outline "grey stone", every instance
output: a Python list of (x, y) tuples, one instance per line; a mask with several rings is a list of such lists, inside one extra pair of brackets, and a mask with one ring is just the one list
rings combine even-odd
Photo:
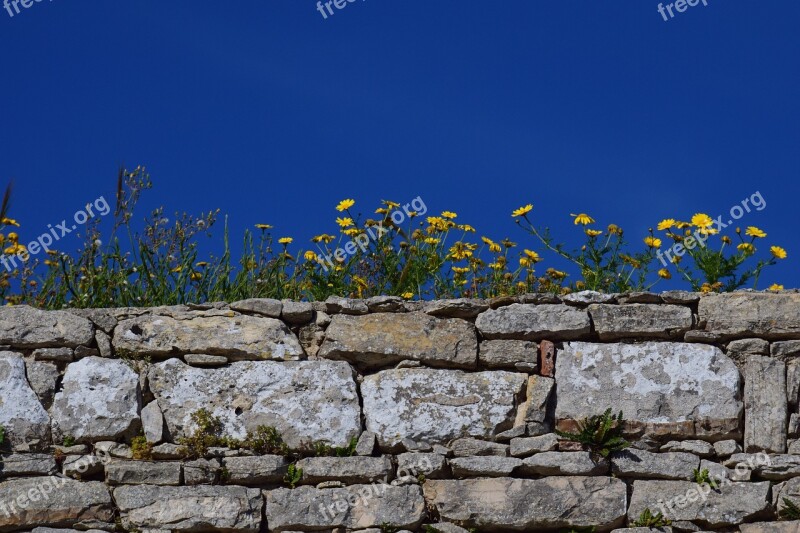
[(601, 293), (596, 291), (586, 290), (567, 294), (561, 297), (564, 303), (579, 307), (585, 307), (590, 304), (599, 303), (614, 303), (616, 300), (616, 295), (614, 294)]
[(556, 380), (558, 384), (558, 401), (556, 407), (557, 420), (581, 420), (590, 416), (602, 414), (608, 406), (622, 411), (628, 424), (633, 427), (641, 427), (654, 434), (683, 437), (700, 436), (707, 440), (718, 440), (740, 436), (739, 424), (742, 408), (739, 371), (733, 362), (716, 347), (706, 345), (665, 342), (648, 342), (640, 344), (599, 344), (574, 342), (567, 344), (559, 354), (556, 365)]
[(20, 348), (64, 347), (73, 348), (79, 345), (89, 345), (93, 338), (93, 327), (91, 322), (86, 319), (65, 311), (44, 311), (22, 305), (0, 307), (0, 344)]
[(304, 458), (297, 462), (297, 466), (303, 470), (303, 481), (313, 484), (326, 481), (340, 481), (346, 484), (358, 484), (369, 483), (379, 480), (388, 482), (393, 469), (392, 463), (388, 456), (376, 457), (364, 457), (355, 456), (351, 457), (316, 457)]
[(401, 442), (403, 449), (410, 452), (428, 452), (432, 451), (432, 447), (430, 443), (423, 441), (416, 441), (409, 438), (404, 438)]
[(225, 434), (238, 439), (246, 438), (246, 433), (262, 425), (275, 427), (291, 447), (297, 448), (305, 441), (326, 441), (329, 445), (344, 447), (361, 432), (361, 424), (359, 400), (351, 367), (347, 363), (326, 361), (276, 362), (236, 362), (221, 369), (200, 369), (188, 366), (176, 358), (151, 366), (149, 377), (150, 388), (159, 403), (173, 439), (191, 432), (191, 414), (204, 407), (223, 421)]
[(329, 296), (325, 302), (326, 312), (332, 315), (336, 314), (355, 315), (363, 315), (368, 313), (369, 311), (367, 304), (363, 300), (343, 298), (336, 296)]
[(698, 310), (700, 320), (706, 323), (706, 330), (718, 333), (730, 338), (757, 337), (769, 340), (800, 339), (800, 293), (784, 293), (776, 294), (736, 292), (710, 295), (700, 299)]
[(144, 435), (149, 443), (158, 444), (166, 439), (166, 427), (163, 415), (156, 401), (151, 402), (141, 410), (141, 419)]
[(212, 368), (224, 366), (228, 363), (228, 358), (224, 356), (201, 354), (186, 354), (184, 357), (185, 362), (191, 366), (207, 368)]
[(60, 375), (59, 371), (56, 365), (50, 362), (31, 361), (29, 360), (25, 362), (28, 381), (31, 387), (36, 394), (45, 409), (49, 408), (52, 404), (54, 398), (57, 382)]
[(476, 318), (476, 326), (485, 339), (549, 340), (553, 341), (586, 338), (591, 332), (591, 323), (587, 312), (565, 305), (543, 305), (513, 304), (508, 306), (483, 312)]
[(517, 364), (521, 364), (534, 373), (538, 368), (538, 345), (534, 342), (528, 341), (506, 340), (488, 340), (480, 343), (478, 359), (481, 365), (488, 368), (502, 368), (515, 369)]
[(555, 387), (555, 380), (552, 378), (534, 375), (528, 377), (526, 391), (527, 396), (524, 402), (520, 405), (516, 419), (514, 424), (533, 423), (544, 424), (552, 419), (552, 406)]
[(281, 318), (286, 322), (294, 325), (305, 324), (312, 321), (314, 316), (314, 309), (311, 303), (307, 302), (296, 302), (288, 300), (283, 300), (282, 302), (283, 308)]
[(99, 357), (100, 355), (99, 350), (92, 348), (84, 346), (77, 346), (74, 351), (74, 359), (77, 360), (81, 359), (85, 357), (95, 356)]
[(318, 356), (329, 359), (345, 360), (368, 367), (390, 366), (404, 359), (417, 360), (432, 366), (462, 368), (475, 368), (477, 361), (477, 338), (474, 326), (468, 322), (458, 319), (440, 319), (421, 313), (378, 313), (362, 316), (336, 315), (326, 331), (326, 337)]
[(0, 353), (0, 424), (5, 430), (5, 437), (12, 446), (22, 445), (33, 440), (48, 441), (50, 436), (50, 418), (26, 378), (26, 369), (22, 356), (16, 353), (4, 351)]
[(788, 407), (786, 395), (786, 364), (768, 357), (750, 356), (747, 360), (744, 371), (745, 430), (744, 439), (744, 452), (761, 452), (786, 453)]
[(786, 364), (786, 380), (787, 406), (790, 412), (797, 412), (798, 408), (800, 405), (800, 361), (793, 361)]
[(178, 486), (181, 482), (181, 464), (177, 462), (122, 461), (111, 461), (105, 465), (106, 483), (111, 486), (132, 484), (163, 485)]
[(178, 459), (182, 457), (182, 455), (180, 451), (181, 447), (171, 443), (163, 443), (153, 447), (152, 452), (153, 459), (164, 460)]
[[(777, 509), (780, 516), (787, 506), (783, 499), (787, 499), (797, 505), (800, 505), (800, 477), (789, 479), (779, 490), (775, 487), (773, 487), (773, 492), (778, 491), (778, 495)], [(799, 528), (792, 533), (795, 533), (800, 530)]]
[(741, 533), (797, 533), (800, 529), (800, 521), (784, 521), (782, 522), (765, 522), (745, 524), (740, 524), (740, 529)]
[(375, 450), (377, 442), (377, 437), (373, 432), (365, 431), (360, 436), (357, 442), (355, 450), (355, 454), (359, 456), (372, 456)]
[(722, 441), (718, 441), (713, 444), (716, 454), (720, 457), (727, 457), (737, 453), (742, 453), (742, 448), (736, 440), (724, 440)]
[(415, 485), (398, 486), (380, 485), (354, 485), (342, 488), (321, 489), (305, 486), (292, 490), (283, 488), (266, 492), (266, 513), (271, 531), (279, 532), (296, 531), (314, 531), (342, 527), (352, 530), (379, 527), (383, 524), (390, 524), (394, 527), (415, 530), (422, 522), (426, 515), (425, 504), (419, 487)]
[(692, 328), (692, 313), (690, 308), (673, 305), (639, 304), (619, 305), (593, 304), (587, 307), (595, 328), (601, 340), (613, 340), (627, 338), (634, 338), (675, 339), (682, 338), (684, 333)]
[(722, 490), (714, 491), (708, 487), (705, 493), (700, 493), (701, 488), (696, 483), (687, 481), (656, 481), (636, 480), (633, 485), (633, 493), (628, 511), (628, 521), (636, 520), (645, 509), (649, 508), (654, 512), (661, 511), (667, 519), (690, 521), (709, 528), (737, 525), (745, 521), (760, 517), (769, 512), (770, 504), (768, 497), (771, 485), (767, 482), (759, 483), (729, 483)]
[(95, 343), (97, 344), (99, 353), (101, 357), (109, 358), (113, 356), (113, 350), (112, 345), (111, 338), (108, 334), (101, 330), (95, 330)]
[(283, 306), (281, 301), (274, 299), (253, 298), (231, 303), (230, 308), (234, 311), (249, 314), (254, 314), (274, 318), (280, 318)]
[(723, 340), (723, 336), (717, 333), (699, 330), (692, 330), (686, 332), (684, 336), (684, 342), (691, 343), (695, 343), (714, 344), (719, 343)]
[(398, 478), (409, 476), (416, 478), (421, 475), (428, 479), (439, 479), (447, 476), (447, 463), (444, 455), (433, 453), (403, 453), (396, 456), (397, 464), (397, 474)]
[(436, 532), (441, 533), (470, 533), (469, 531), (454, 524), (444, 522), (440, 523), (430, 524), (430, 525)]
[(769, 355), (770, 346), (768, 342), (762, 339), (754, 338), (748, 338), (731, 341), (726, 348), (728, 356), (734, 359), (741, 359), (746, 358), (747, 355)]
[(123, 310), (115, 308), (91, 309), (80, 309), (72, 308), (65, 311), (75, 315), (87, 319), (105, 333), (111, 333), (118, 322), (117, 317), (117, 313)]
[(787, 432), (788, 437), (795, 438), (800, 437), (800, 414), (792, 413), (789, 417), (789, 422)]
[(262, 456), (238, 457), (226, 457), (223, 461), (223, 466), (227, 472), (228, 478), (227, 482), (234, 485), (257, 486), (269, 483), (282, 481), (287, 471), (288, 463), (285, 457), (274, 455), (266, 455)]
[(455, 457), (486, 456), (497, 456), (504, 457), (508, 456), (509, 450), (509, 445), (492, 442), (471, 438), (461, 438), (451, 442), (449, 447)]
[(61, 391), (56, 394), (52, 410), (53, 436), (57, 441), (68, 435), (81, 443), (125, 437), (137, 431), (140, 423), (139, 414), (141, 395), (138, 374), (121, 361), (94, 357), (88, 357), (69, 365), (63, 379)]
[(526, 379), (527, 375), (502, 371), (466, 373), (460, 371), (420, 369), (401, 369), (384, 371), (365, 377), (361, 387), (366, 428), (376, 433), (381, 447), (385, 449), (396, 447), (403, 439), (422, 440), (435, 444), (442, 444), (451, 439), (464, 436), (489, 438), (513, 426), (513, 419), (516, 401)]
[(800, 455), (800, 440), (796, 439), (792, 439), (792, 440), (787, 441), (788, 445), (788, 454), (793, 455)]
[(185, 531), (231, 531), (256, 532), (260, 530), (262, 502), (261, 494), (258, 489), (235, 486), (189, 486), (177, 487), (134, 485), (128, 485), (114, 488), (114, 498), (120, 511), (122, 525), (127, 529), (135, 528), (139, 529), (150, 528), (168, 529), (174, 532)]
[(800, 355), (800, 340), (790, 340), (788, 341), (783, 341), (773, 342), (771, 345), (771, 352), (772, 357), (782, 360), (788, 360), (796, 358)]
[(541, 452), (523, 460), (523, 471), (529, 474), (548, 476), (559, 476), (563, 475), (572, 476), (596, 476), (607, 474), (610, 465), (606, 459), (593, 460), (589, 452), (578, 451), (576, 452)]
[(757, 476), (767, 480), (780, 481), (800, 476), (800, 456), (790, 455), (770, 455), (768, 464), (759, 463), (757, 458), (762, 456), (757, 456), (754, 472)]
[(316, 357), (325, 338), (325, 329), (313, 323), (300, 327), (298, 331), (298, 339), (306, 355), (312, 358)]
[(539, 436), (512, 439), (510, 443), (510, 452), (513, 457), (526, 457), (537, 453), (553, 451), (557, 450), (558, 446), (558, 439), (556, 435), (551, 433)]
[(83, 455), (81, 456), (68, 456), (64, 461), (62, 468), (62, 473), (66, 476), (78, 479), (98, 475), (104, 473), (104, 466), (105, 462), (99, 457), (92, 455)]
[(661, 447), (659, 451), (666, 452), (684, 452), (693, 454), (702, 458), (709, 457), (715, 455), (715, 447), (711, 444), (707, 442), (698, 440), (686, 440), (682, 441), (670, 441)]
[(403, 299), (395, 296), (376, 296), (367, 299), (365, 302), (370, 312), (376, 313), (383, 312), (405, 312), (405, 308), (403, 304)]
[(63, 348), (40, 348), (33, 351), (32, 354), (34, 360), (39, 361), (69, 362), (73, 361), (74, 355), (73, 349), (61, 347)]
[(476, 299), (461, 298), (459, 299), (437, 300), (424, 303), (424, 312), (433, 316), (442, 317), (453, 318), (472, 319), (478, 316), (480, 313), (489, 309), (488, 303), (484, 300)]
[(496, 435), (495, 441), (503, 443), (509, 442), (513, 439), (525, 436), (527, 432), (527, 425), (522, 424), (520, 425), (516, 425), (510, 429)]
[(607, 530), (623, 525), (627, 499), (625, 483), (620, 480), (604, 477), (592, 478), (571, 476), (536, 479), (493, 478), (481, 479), (429, 481), (424, 484), (425, 498), (436, 510), (441, 520), (452, 521), (464, 527), (476, 527), (485, 528), (491, 524), (491, 530), (531, 531), (537, 529), (549, 530), (563, 528), (596, 526), (599, 530)]
[(658, 294), (647, 292), (627, 292), (629, 293), (624, 293), (617, 296), (617, 300), (620, 305), (639, 304), (659, 304), (663, 303), (662, 297)]
[(700, 294), (680, 290), (662, 291), (661, 296), (664, 302), (670, 304), (677, 304), (690, 305), (699, 302), (700, 298)]
[(5, 477), (10, 477), (36, 475), (53, 475), (56, 471), (56, 463), (53, 455), (49, 454), (28, 453), (22, 454), (2, 455), (0, 462), (0, 476)]
[(498, 477), (509, 476), (524, 463), (521, 459), (510, 457), (484, 456), (477, 456), (473, 457), (460, 457), (448, 460), (454, 477)]
[(221, 463), (219, 459), (213, 458), (211, 459), (200, 459), (184, 462), (183, 466), (184, 484), (189, 486), (206, 484), (207, 485), (215, 484), (218, 480), (221, 469)]
[(547, 434), (553, 431), (553, 424), (549, 421), (545, 423), (531, 422), (527, 424), (527, 436), (539, 436)]
[(700, 459), (693, 454), (680, 452), (654, 453), (642, 450), (627, 449), (613, 454), (611, 458), (612, 472), (619, 477), (690, 480), (694, 479), (693, 471), (699, 467)]
[(47, 476), (49, 477), (18, 478), (0, 483), (0, 502), (6, 504), (8, 511), (0, 521), (0, 529), (7, 531), (22, 529), (31, 529), (38, 526), (70, 527), (80, 521), (95, 520), (109, 522), (113, 520), (113, 504), (108, 490), (102, 482), (81, 482), (66, 478)]
[(706, 460), (701, 460), (699, 468), (700, 471), (708, 470), (709, 476), (718, 486), (717, 487), (720, 491), (724, 480), (737, 481), (750, 481), (751, 477), (752, 471), (748, 469), (742, 469), (738, 472), (734, 469), (730, 469), (718, 463), (716, 463)]
[(132, 459), (134, 457), (130, 446), (112, 441), (101, 441), (94, 444), (95, 454), (104, 458)]

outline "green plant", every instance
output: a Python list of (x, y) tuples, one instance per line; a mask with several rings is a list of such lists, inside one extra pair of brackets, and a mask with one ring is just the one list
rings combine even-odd
[(427, 533), (441, 533), (439, 529), (438, 529), (433, 525), (428, 524), (424, 525), (424, 532)]
[(700, 470), (698, 469), (693, 469), (693, 476), (695, 481), (698, 485), (707, 484), (712, 488), (718, 489), (718, 484), (714, 479), (710, 477), (708, 469), (704, 469)]
[(787, 498), (782, 499), (784, 506), (779, 513), (781, 518), (787, 520), (800, 520), (800, 506)]
[(272, 454), (285, 456), (289, 454), (289, 448), (275, 427), (262, 425), (257, 427), (255, 431), (249, 432), (244, 440), (238, 443), (238, 446), (228, 446), (232, 448), (239, 447), (250, 450), (258, 454)]
[(579, 527), (565, 528), (559, 531), (561, 533), (594, 533), (595, 529), (595, 526), (591, 526), (587, 527)]
[(583, 444), (588, 446), (594, 457), (608, 457), (611, 453), (623, 450), (631, 445), (623, 436), (624, 421), (622, 411), (616, 416), (612, 414), (612, 409), (608, 408), (603, 415), (592, 416), (578, 423), (578, 433), (556, 431), (557, 435), (565, 439)]
[(220, 419), (214, 416), (205, 407), (191, 414), (191, 420), (196, 427), (196, 429), (190, 437), (181, 437), (177, 443), (181, 445), (180, 452), (186, 459), (200, 459), (207, 455), (209, 448), (213, 447), (226, 445), (226, 440), (222, 435), (223, 429), (223, 425)]
[(668, 526), (671, 524), (671, 520), (665, 519), (661, 512), (653, 514), (649, 508), (645, 508), (642, 512), (637, 520), (633, 523), (633, 527), (644, 527), (655, 528)]
[(288, 466), (286, 474), (284, 478), (284, 482), (292, 489), (300, 482), (303, 476), (303, 469), (297, 467), (295, 463), (293, 463)]
[(134, 437), (131, 441), (131, 446), (132, 456), (134, 460), (152, 460), (152, 454), (153, 444), (147, 441), (146, 437), (142, 435)]
[(230, 480), (231, 476), (229, 469), (225, 466), (223, 466), (220, 471), (220, 482), (224, 484), (228, 482)]
[(397, 533), (398, 529), (398, 528), (386, 522), (384, 522), (380, 524), (379, 528), (381, 532), (382, 533)]
[(1, 424), (0, 426), (0, 445), (3, 445), (5, 441), (5, 429)]
[(62, 442), (62, 446), (67, 447), (71, 447), (75, 445), (76, 441), (73, 436), (67, 435), (63, 437)]

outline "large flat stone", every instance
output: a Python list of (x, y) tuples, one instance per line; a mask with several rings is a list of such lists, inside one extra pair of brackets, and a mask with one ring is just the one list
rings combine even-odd
[(110, 461), (105, 466), (106, 484), (111, 485), (129, 485), (133, 484), (150, 485), (172, 485), (176, 486), (181, 484), (181, 464), (177, 462), (126, 461)]
[(461, 368), (474, 368), (477, 363), (477, 338), (475, 327), (469, 322), (459, 319), (441, 319), (422, 313), (378, 313), (360, 316), (346, 315), (335, 315), (326, 331), (325, 338), (319, 352), (320, 357), (338, 360), (345, 360), (368, 367), (389, 366), (401, 360), (417, 360), (431, 366)]
[(424, 485), (425, 500), (436, 509), (442, 521), (456, 522), (464, 527), (473, 527), (487, 531), (551, 529), (594, 526), (601, 530), (607, 530), (622, 525), (626, 510), (627, 496), (624, 482), (606, 477), (551, 477), (534, 480), (506, 478), (428, 481)]
[(565, 305), (546, 304), (542, 305), (518, 304), (512, 304), (501, 308), (485, 311), (476, 318), (476, 326), (485, 339), (552, 340), (550, 341), (583, 339), (591, 333), (591, 322), (587, 312)]
[(736, 292), (710, 295), (701, 298), (698, 308), (700, 322), (706, 321), (706, 331), (713, 332), (731, 338), (759, 337), (768, 340), (800, 339), (800, 293), (786, 293), (776, 294)]
[(692, 480), (694, 470), (700, 466), (700, 458), (690, 453), (678, 452), (656, 453), (630, 448), (614, 454), (611, 459), (612, 471), (617, 477)]
[(745, 524), (740, 524), (740, 529), (741, 533), (796, 533), (800, 532), (800, 521), (794, 521), (772, 522), (764, 522)]
[(173, 438), (186, 434), (192, 414), (203, 407), (222, 420), (225, 433), (236, 438), (244, 438), (248, 430), (255, 430), (260, 424), (275, 427), (291, 447), (299, 447), (303, 442), (325, 441), (332, 446), (345, 446), (361, 432), (360, 405), (352, 370), (348, 363), (328, 361), (277, 362), (261, 361), (236, 362), (226, 367), (215, 369), (193, 368), (175, 358), (152, 366), (149, 375), (150, 388), (157, 400)]
[(748, 358), (744, 370), (745, 382), (744, 386), (745, 418), (744, 451), (749, 453), (762, 451), (773, 453), (786, 453), (787, 443), (788, 406), (786, 392), (786, 363), (771, 358), (753, 355)]
[(424, 501), (419, 487), (415, 485), (393, 486), (382, 484), (354, 485), (342, 488), (321, 489), (305, 486), (294, 489), (279, 489), (266, 492), (266, 514), (271, 532), (296, 531), (315, 531), (341, 527), (351, 530), (380, 527), (386, 524), (399, 529), (416, 530), (426, 515)]
[(44, 311), (25, 306), (6, 306), (0, 308), (0, 345), (7, 345), (17, 348), (64, 347), (72, 347), (91, 344), (93, 337), (93, 324), (87, 319), (65, 311)]
[(53, 434), (57, 441), (69, 436), (80, 442), (92, 442), (104, 440), (112, 440), (130, 435), (139, 430), (140, 423), (139, 414), (141, 399), (139, 375), (122, 361), (95, 357), (88, 357), (69, 365), (63, 379), (61, 391), (56, 394), (52, 409)]
[(114, 490), (114, 498), (120, 511), (122, 523), (128, 531), (132, 528), (142, 529), (147, 528), (177, 531), (233, 531), (256, 532), (260, 530), (261, 522), (262, 499), (260, 490), (234, 486), (202, 486), (168, 487), (145, 485), (120, 486)]
[(377, 434), (380, 446), (385, 449), (395, 447), (404, 439), (443, 444), (452, 439), (467, 436), (488, 438), (512, 426), (518, 397), (526, 380), (527, 375), (502, 371), (469, 373), (451, 370), (411, 369), (397, 369), (384, 371), (365, 377), (361, 387), (367, 429)]
[(258, 359), (281, 360), (297, 360), (304, 354), (296, 336), (279, 319), (242, 315), (235, 315), (231, 312), (231, 316), (219, 316), (187, 315), (181, 318), (156, 315), (147, 315), (121, 321), (114, 329), (113, 344), (116, 353), (144, 355), (160, 358), (193, 353), (226, 356), (229, 360)]
[(389, 456), (375, 457), (311, 457), (302, 459), (297, 462), (297, 466), (303, 470), (303, 482), (316, 483), (335, 480), (347, 484), (370, 483), (379, 480), (386, 482), (390, 480), (393, 468)]
[(690, 308), (676, 305), (638, 304), (619, 305), (599, 304), (593, 304), (587, 307), (595, 328), (601, 340), (613, 340), (627, 338), (650, 338), (669, 339), (682, 338), (683, 334), (692, 327), (692, 312)]
[(556, 374), (558, 389), (556, 416), (562, 429), (572, 429), (566, 422), (601, 414), (610, 406), (615, 412), (622, 411), (630, 429), (640, 428), (652, 433), (685, 437), (696, 435), (712, 441), (739, 437), (742, 408), (739, 373), (734, 363), (717, 348), (709, 345), (665, 342), (650, 342), (639, 344), (601, 344), (575, 342), (566, 344), (557, 359)]
[(0, 424), (5, 430), (7, 440), (13, 446), (21, 445), (34, 440), (48, 441), (50, 436), (50, 418), (26, 379), (26, 369), (24, 361), (21, 355), (16, 353), (3, 351), (0, 355)]

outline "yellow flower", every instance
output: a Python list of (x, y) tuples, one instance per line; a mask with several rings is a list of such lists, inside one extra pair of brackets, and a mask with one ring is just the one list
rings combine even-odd
[(559, 280), (564, 279), (567, 275), (565, 272), (559, 271), (553, 268), (548, 268), (546, 272), (546, 274), (550, 277), (555, 280)]
[(453, 212), (447, 211), (445, 211), (441, 213), (441, 217), (448, 219), (453, 219), (457, 218), (457, 214)]
[(530, 212), (533, 208), (533, 204), (528, 204), (524, 206), (517, 209), (512, 212), (512, 217), (520, 217), (525, 215)]
[(469, 272), (471, 270), (467, 267), (459, 267), (453, 266), (452, 269), (456, 274), (465, 274)]
[(658, 271), (658, 276), (664, 279), (671, 279), (671, 275), (670, 271), (665, 268), (663, 268)]
[(524, 249), (523, 252), (525, 255), (531, 262), (536, 263), (542, 260), (541, 259), (541, 258), (537, 252), (526, 249)]
[(660, 231), (666, 230), (671, 228), (676, 225), (676, 221), (677, 220), (669, 218), (671, 219), (665, 219), (660, 222), (657, 226), (657, 229)]
[(351, 199), (345, 199), (338, 203), (336, 207), (337, 211), (341, 212), (345, 211), (350, 208), (355, 204), (355, 200)]
[(715, 223), (712, 218), (706, 214), (698, 213), (693, 216), (691, 220), (691, 224), (697, 227), (702, 228), (707, 228)]
[(763, 238), (767, 236), (767, 234), (758, 228), (754, 226), (750, 226), (745, 230), (746, 235), (759, 238)]
[(328, 244), (334, 240), (335, 240), (335, 236), (327, 234), (322, 234), (312, 238), (312, 242), (316, 243), (323, 242), (326, 244)]
[(784, 259), (788, 256), (786, 250), (781, 247), (777, 246), (772, 246), (770, 249), (771, 254), (776, 258), (780, 259)]
[(196, 263), (196, 267), (202, 268), (208, 266), (208, 262), (202, 261)]
[(490, 239), (486, 237), (481, 237), (481, 239), (489, 248), (490, 252), (497, 253), (501, 252), (501, 248), (499, 244), (496, 243)]
[(724, 235), (721, 239), (723, 243), (727, 244), (731, 244), (732, 242), (730, 238), (731, 237), (725, 236)]
[(414, 297), (414, 293), (410, 292), (406, 292), (401, 295), (404, 299), (411, 299)]
[(304, 258), (308, 261), (315, 261), (317, 258), (317, 254), (313, 251), (309, 250), (304, 253)]
[(580, 225), (586, 225), (594, 223), (596, 221), (591, 217), (583, 212), (579, 214), (571, 214), (570, 216), (574, 217), (574, 225), (582, 224)]
[(654, 248), (660, 248), (662, 244), (662, 243), (661, 239), (653, 237), (654, 236), (648, 236), (644, 238), (644, 240), (645, 244), (649, 247)]
[(751, 243), (742, 243), (737, 246), (737, 250), (741, 252), (746, 255), (751, 255), (756, 252), (754, 245)]
[(426, 220), (431, 226), (434, 230), (439, 231), (446, 231), (451, 227), (455, 226), (455, 223), (440, 217), (428, 217)]
[(424, 241), (425, 243), (431, 245), (435, 245), (439, 244), (440, 240), (441, 239), (430, 237), (428, 237), (424, 239)]
[(600, 235), (602, 235), (603, 231), (590, 229), (586, 228), (585, 231), (586, 234), (591, 237), (596, 237)]
[(342, 230), (342, 233), (348, 236), (353, 237), (360, 235), (363, 231), (363, 230), (356, 228), (350, 228)]
[(677, 221), (675, 225), (678, 229), (684, 229), (690, 227), (692, 224), (689, 222), (681, 221)]
[(779, 284), (772, 284), (768, 289), (768, 290), (773, 291), (782, 291), (784, 290), (784, 286)]
[(700, 291), (702, 293), (709, 293), (713, 290), (711, 285), (707, 283), (705, 283), (701, 286)]
[(278, 243), (285, 245), (291, 244), (293, 242), (293, 238), (289, 237), (278, 238)]
[(520, 257), (519, 262), (520, 266), (525, 267), (531, 266), (530, 265), (530, 259), (526, 257), (522, 256), (524, 257)]
[(4, 250), (4, 253), (10, 255), (14, 255), (19, 254), (26, 251), (27, 250), (25, 246), (17, 243), (16, 242), (11, 246), (9, 247)]
[(610, 235), (611, 234), (622, 235), (623, 231), (620, 227), (615, 224), (610, 224), (607, 229)]
[(702, 228), (698, 228), (697, 233), (701, 234), (702, 235), (714, 235), (718, 233), (718, 231), (716, 228), (706, 227), (700, 227)]
[(181, 272), (182, 270), (182, 266), (177, 266), (171, 270), (171, 272), (176, 273)]
[(254, 226), (258, 229), (263, 230), (271, 229), (274, 227), (268, 224), (257, 224)]
[(354, 223), (352, 219), (352, 218), (347, 217), (343, 218), (338, 218), (337, 216), (336, 221), (336, 222), (340, 227), (345, 228), (353, 225)]
[(474, 251), (477, 246), (468, 243), (464, 243), (459, 241), (454, 244), (449, 250), (451, 257), (457, 260), (460, 260), (472, 257)]
[(197, 281), (201, 279), (202, 279), (202, 274), (199, 272), (192, 272), (190, 276), (191, 280), (193, 281)]
[(5, 225), (19, 227), (20, 225), (16, 220), (8, 218), (3, 218), (0, 221), (3, 225)]
[(400, 206), (400, 204), (392, 201), (383, 200), (382, 203), (388, 207), (391, 208), (399, 208)]
[(389, 210), (385, 208), (379, 208), (375, 210), (376, 215), (377, 214), (388, 214), (389, 212)]
[(470, 225), (466, 224), (461, 224), (463, 225), (458, 225), (457, 228), (463, 231), (475, 233), (476, 232), (475, 228)]
[(19, 242), (18, 241), (18, 234), (14, 232), (10, 232), (8, 235), (8, 239), (13, 243)]

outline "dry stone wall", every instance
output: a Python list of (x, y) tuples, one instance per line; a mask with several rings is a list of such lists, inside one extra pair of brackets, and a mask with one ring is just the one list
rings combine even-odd
[[(706, 295), (678, 292), (607, 295), (585, 292), (565, 296), (529, 295), (491, 300), (408, 302), (392, 297), (312, 303), (266, 300), (170, 307), (45, 311), (20, 306), (0, 308), (0, 425), (4, 430), (0, 476), (0, 531), (350, 532), (439, 531), (443, 533), (581, 530), (609, 531), (633, 527), (644, 511), (660, 512), (673, 523), (660, 531), (800, 532), (800, 521), (778, 520), (800, 496), (800, 298), (796, 292)], [(264, 426), (276, 429), (287, 448), (263, 455), (233, 442), (209, 447), (201, 457), (187, 457), (181, 439), (197, 435), (196, 413), (205, 412), (220, 422), (219, 435), (241, 440)], [(623, 412), (629, 448), (603, 458), (554, 431), (574, 431), (583, 420), (609, 409)], [(704, 470), (714, 486), (698, 481)]]

